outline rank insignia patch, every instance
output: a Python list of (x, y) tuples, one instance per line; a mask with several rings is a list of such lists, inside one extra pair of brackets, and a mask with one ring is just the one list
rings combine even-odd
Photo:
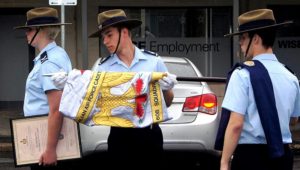
[(46, 51), (42, 53), (40, 57), (42, 65), (45, 61), (49, 60), (48, 59), (47, 52)]

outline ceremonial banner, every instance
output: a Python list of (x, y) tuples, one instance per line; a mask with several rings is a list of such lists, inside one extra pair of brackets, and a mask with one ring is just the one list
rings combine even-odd
[(68, 79), (64, 88), (63, 94), (61, 99), (60, 110), (63, 114), (80, 123), (90, 126), (99, 125), (103, 125), (121, 127), (144, 127), (171, 119), (171, 118), (168, 114), (162, 92), (159, 85), (158, 80), (166, 76), (166, 73), (154, 72), (140, 72), (136, 73), (132, 72), (94, 72), (87, 70), (83, 72), (79, 70), (73, 70), (68, 74)]
[[(11, 120), (11, 125), (13, 142), (13, 146), (15, 162), (15, 166), (21, 166), (31, 164), (38, 163), (39, 159), (41, 155), (45, 150), (47, 142), (48, 122), (48, 116), (37, 116), (33, 117), (16, 119)], [(63, 124), (58, 143), (57, 148), (57, 159), (62, 160), (80, 158), (81, 156), (80, 143), (78, 129), (78, 124), (74, 121), (70, 119), (65, 117), (63, 121)]]

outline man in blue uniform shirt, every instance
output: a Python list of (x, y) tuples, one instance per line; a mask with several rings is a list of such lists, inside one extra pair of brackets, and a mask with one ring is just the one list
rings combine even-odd
[[(132, 43), (130, 30), (141, 25), (141, 21), (134, 19), (128, 19), (124, 11), (119, 9), (116, 9), (102, 12), (98, 14), (98, 28), (100, 29), (89, 37), (102, 37), (103, 43), (107, 48), (111, 55), (101, 62), (97, 71), (134, 72), (142, 71), (149, 72), (168, 72), (167, 68), (159, 56), (158, 58), (155, 53), (141, 50)], [(108, 150), (111, 161), (111, 166), (119, 166), (120, 168), (139, 169), (144, 165), (152, 167), (159, 167), (162, 160), (163, 144), (163, 138), (161, 130), (158, 124), (157, 124), (144, 128), (128, 128), (112, 127), (108, 139)], [(172, 89), (176, 80), (174, 77), (167, 76), (160, 80), (160, 85), (163, 90), (164, 98), (167, 106), (170, 106), (173, 99), (173, 94)]]
[[(280, 23), (276, 23), (273, 15), (273, 11), (268, 9), (258, 9), (243, 14), (239, 16), (239, 32), (225, 35), (226, 36), (239, 35), (241, 49), (247, 61), (239, 67), (233, 71), (230, 77), (223, 102), (222, 108), (227, 110), (230, 114), (228, 125), (226, 129), (225, 134), (221, 163), (221, 170), (226, 170), (230, 169), (230, 160), (232, 170), (265, 170), (269, 169), (292, 170), (293, 166), (293, 156), (288, 144), (292, 143), (291, 133), (289, 128), (290, 122), (297, 122), (297, 119), (300, 115), (300, 92), (298, 79), (282, 64), (277, 59), (272, 49), (275, 40), (276, 30), (278, 27), (291, 22)], [(269, 109), (263, 109), (266, 105)], [(276, 131), (271, 131), (277, 129)]]
[(62, 126), (63, 118), (62, 114), (59, 111), (59, 105), (62, 92), (62, 88), (57, 88), (53, 83), (50, 77), (43, 76), (45, 74), (59, 72), (61, 71), (68, 72), (72, 69), (71, 62), (67, 53), (60, 47), (56, 45), (55, 40), (60, 30), (60, 26), (67, 23), (60, 23), (58, 17), (58, 13), (56, 9), (45, 7), (31, 9), (27, 13), (27, 23), (23, 26), (15, 27), (15, 29), (25, 29), (28, 43), (39, 51), (39, 53), (34, 60), (34, 66), (27, 79), (26, 84), (24, 103), (24, 116), (30, 116), (43, 115), (48, 114), (48, 134), (46, 147), (39, 160), (39, 166), (32, 166), (31, 169), (52, 169), (59, 168), (52, 166), (57, 164), (57, 159), (56, 148), (60, 131)]

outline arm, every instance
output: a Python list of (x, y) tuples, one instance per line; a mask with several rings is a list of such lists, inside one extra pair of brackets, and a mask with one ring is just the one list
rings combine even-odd
[(298, 122), (298, 117), (291, 117), (290, 120), (290, 126), (295, 126)]
[(231, 112), (230, 119), (228, 125), (226, 129), (224, 143), (224, 145), (221, 160), (221, 170), (229, 170), (229, 164), (234, 151), (238, 143), (240, 135), (242, 131), (244, 121), (244, 117), (240, 114), (235, 112)]
[(175, 75), (168, 73), (167, 76), (166, 76), (159, 80), (159, 83), (163, 93), (167, 108), (168, 107), (172, 104), (172, 103), (174, 96), (173, 90), (172, 89), (174, 88), (175, 84), (177, 84), (178, 83), (176, 79), (176, 75)]
[(39, 163), (41, 165), (56, 165), (57, 163), (56, 146), (57, 148), (58, 139), (61, 129), (63, 121), (63, 117), (61, 113), (59, 111), (59, 105), (62, 94), (62, 91), (56, 90), (50, 90), (46, 92), (46, 93), (48, 100), (49, 106), (48, 125), (48, 129), (47, 144), (46, 149), (40, 158)]
[(158, 60), (157, 65), (157, 70), (155, 70), (159, 72), (163, 72), (167, 73), (166, 76), (159, 80), (159, 83), (163, 93), (165, 101), (167, 107), (169, 107), (172, 103), (174, 96), (173, 90), (172, 90), (175, 85), (176, 84), (178, 83), (176, 79), (176, 75), (170, 74), (168, 71), (166, 66), (160, 57), (157, 57)]
[(169, 107), (172, 103), (174, 96), (172, 89), (168, 90), (163, 90), (163, 93), (165, 101), (167, 107)]
[[(289, 126), (291, 131), (294, 131), (298, 122), (299, 118), (298, 120), (298, 117), (290, 117), (290, 121)], [(293, 136), (293, 133), (292, 134)]]

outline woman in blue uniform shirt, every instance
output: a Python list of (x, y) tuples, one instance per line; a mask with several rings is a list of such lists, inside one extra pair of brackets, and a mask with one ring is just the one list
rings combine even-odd
[(23, 26), (15, 27), (15, 29), (25, 29), (28, 44), (36, 48), (40, 52), (33, 61), (34, 62), (34, 66), (27, 78), (24, 102), (24, 116), (30, 116), (43, 115), (48, 114), (48, 134), (46, 147), (39, 159), (39, 166), (32, 166), (31, 169), (42, 169), (46, 168), (55, 169), (54, 167), (57, 163), (56, 147), (58, 142), (58, 138), (63, 122), (63, 117), (59, 110), (59, 104), (62, 93), (62, 89), (54, 85), (50, 77), (44, 76), (42, 75), (62, 71), (68, 72), (72, 69), (71, 62), (68, 55), (64, 49), (60, 47), (55, 43), (55, 39), (60, 31), (60, 26), (67, 23), (60, 23), (57, 10), (49, 7), (41, 7), (32, 9), (27, 12), (27, 23)]

